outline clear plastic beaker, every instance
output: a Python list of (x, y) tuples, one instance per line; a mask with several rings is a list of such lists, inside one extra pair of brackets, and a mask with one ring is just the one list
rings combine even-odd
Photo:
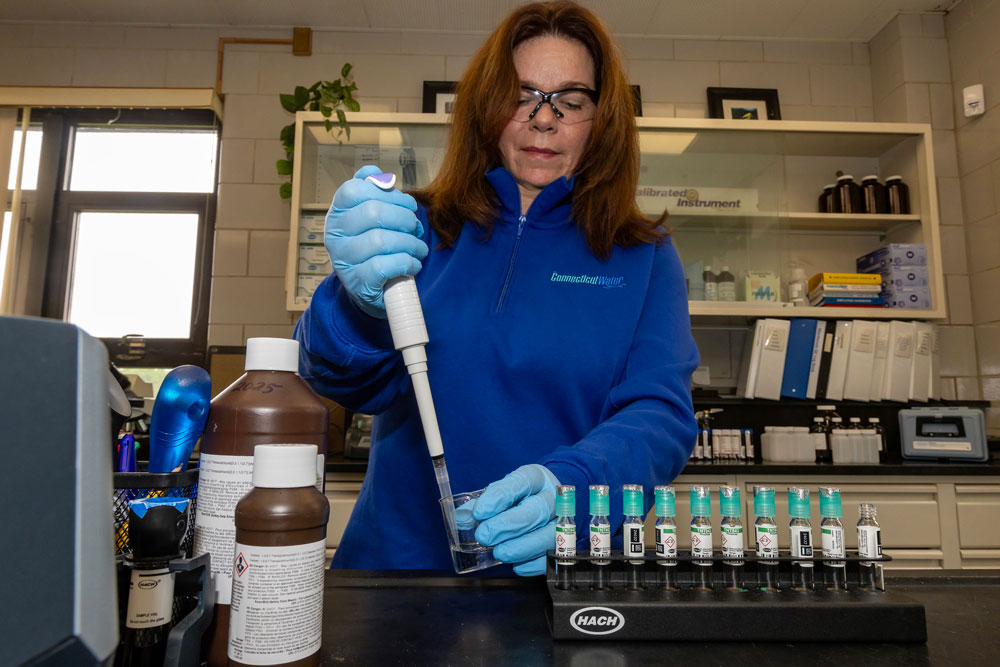
[(460, 574), (478, 571), (501, 563), (493, 557), (493, 547), (481, 545), (475, 538), (475, 531), (481, 522), (473, 518), (472, 509), (483, 490), (461, 493), (440, 499), (455, 571)]

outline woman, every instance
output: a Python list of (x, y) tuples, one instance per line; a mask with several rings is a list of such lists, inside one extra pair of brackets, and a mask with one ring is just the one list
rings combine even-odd
[(667, 483), (680, 472), (692, 449), (696, 432), (690, 397), (690, 376), (699, 359), (690, 331), (684, 276), (676, 253), (659, 220), (647, 219), (634, 205), (639, 163), (631, 93), (618, 52), (600, 21), (589, 11), (568, 1), (520, 6), (483, 44), (460, 82), (445, 161), (430, 187), (413, 195), (382, 191), (362, 179), (379, 170), (367, 166), (337, 191), (327, 220), (326, 241), (336, 271), (320, 286), (297, 326), (303, 376), (321, 393), (355, 411), (375, 414), (371, 459), (363, 487), (332, 567), (376, 569), (450, 569), (451, 563), (437, 501), (437, 490), (408, 376), (384, 320), (383, 286), (390, 277), (415, 274), (429, 334), (429, 372), (453, 490), (464, 491), (490, 486), (476, 504), (477, 538), (522, 576), (544, 573), (544, 551), (553, 547), (555, 486), (575, 485), (578, 517), (586, 522), (588, 484), (608, 484), (612, 493), (612, 525), (621, 524), (621, 485)]

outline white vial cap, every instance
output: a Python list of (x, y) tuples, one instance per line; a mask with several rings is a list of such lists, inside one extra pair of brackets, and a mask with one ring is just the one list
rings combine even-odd
[(299, 360), (299, 341), (292, 339), (258, 337), (247, 339), (245, 366), (245, 371), (258, 370), (264, 370), (298, 372)]
[(254, 446), (253, 486), (263, 488), (297, 488), (316, 485), (317, 461), (318, 449), (316, 445), (300, 444), (273, 444)]

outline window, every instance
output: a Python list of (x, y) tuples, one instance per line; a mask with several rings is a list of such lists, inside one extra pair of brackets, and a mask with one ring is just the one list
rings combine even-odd
[[(13, 191), (16, 185), (17, 175), (17, 168), (23, 131), (17, 128), (14, 133), (8, 181), (8, 199), (4, 204), (2, 221), (0, 221), (0, 293), (2, 293), (7, 257), (7, 248), (11, 231), (12, 203)], [(25, 206), (31, 202), (31, 193), (37, 186), (37, 182), (41, 149), (42, 131), (40, 127), (29, 127), (25, 148), (22, 179), (22, 214)]]
[[(44, 315), (67, 320), (106, 342), (113, 362), (147, 366), (174, 366), (184, 363), (203, 364), (206, 347), (212, 236), (214, 217), (219, 130), (211, 112), (123, 112), (112, 124), (95, 112), (59, 115), (60, 157), (43, 310)], [(131, 338), (142, 336), (145, 346), (136, 346)]]

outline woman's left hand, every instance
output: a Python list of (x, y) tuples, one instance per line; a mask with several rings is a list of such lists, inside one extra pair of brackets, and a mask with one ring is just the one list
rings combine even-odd
[(475, 533), (476, 540), (483, 545), (494, 546), (493, 554), (496, 559), (506, 563), (513, 563), (515, 573), (522, 576), (545, 574), (545, 553), (554, 547), (555, 531), (555, 503), (558, 480), (547, 468), (536, 463), (519, 467), (500, 480), (490, 484), (476, 501), (473, 511), (474, 518), (481, 522)]

